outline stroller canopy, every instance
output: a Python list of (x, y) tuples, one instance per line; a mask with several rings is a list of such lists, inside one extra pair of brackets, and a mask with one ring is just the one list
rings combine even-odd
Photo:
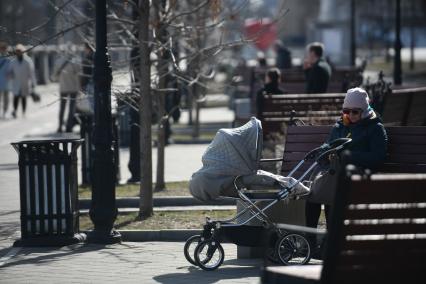
[(220, 129), (212, 142), (208, 147), (202, 157), (203, 169), (213, 174), (234, 176), (251, 174), (257, 171), (262, 149), (262, 130), (260, 121), (253, 117), (250, 121), (241, 127), (230, 129)]
[(190, 182), (190, 191), (196, 197), (203, 200), (216, 198), (225, 190), (231, 186), (235, 177), (241, 175), (246, 175), (255, 174), (258, 168), (262, 150), (262, 140), (263, 142), (261, 122), (253, 116), (249, 122), (240, 127), (231, 129), (220, 129), (211, 143), (206, 150), (202, 157), (203, 167), (195, 173), (193, 175)]

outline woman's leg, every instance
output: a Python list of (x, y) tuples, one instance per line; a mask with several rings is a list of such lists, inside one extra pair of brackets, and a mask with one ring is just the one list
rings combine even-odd
[(15, 119), (16, 117), (16, 112), (19, 104), (19, 100), (20, 96), (18, 93), (18, 95), (14, 95), (13, 101), (13, 105), (14, 111), (13, 109), (12, 115)]
[[(305, 209), (306, 226), (308, 227), (317, 228), (319, 219), (321, 212), (321, 204), (316, 203), (306, 202)], [(317, 242), (317, 236), (313, 234), (309, 234), (308, 233), (307, 238), (311, 245), (313, 253), (314, 252), (316, 252), (318, 247)]]
[(26, 107), (27, 97), (26, 96), (21, 96), (22, 102), (22, 106), (23, 114), (24, 116), (26, 111)]
[(305, 210), (306, 220), (306, 226), (310, 227), (315, 228), (318, 226), (318, 223), (321, 212), (321, 204), (316, 203), (306, 202)]
[(72, 129), (74, 125), (74, 123), (75, 117), (74, 119), (76, 102), (77, 93), (70, 93), (68, 97), (69, 102), (68, 103), (69, 107), (68, 112), (68, 117), (66, 127), (66, 132), (72, 132)]
[(60, 96), (60, 101), (59, 118), (59, 124), (57, 132), (62, 132), (62, 128), (63, 124), (64, 115), (66, 104), (67, 94), (65, 93), (61, 93)]

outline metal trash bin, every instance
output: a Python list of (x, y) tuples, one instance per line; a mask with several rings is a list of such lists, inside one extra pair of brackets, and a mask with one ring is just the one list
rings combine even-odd
[(20, 199), (21, 215), (21, 239), (15, 242), (13, 246), (60, 246), (78, 243), (86, 240), (86, 235), (79, 232), (77, 157), (77, 149), (83, 141), (78, 138), (68, 138), (20, 141), (12, 144), (19, 156)]
[[(93, 139), (93, 128), (94, 126), (93, 115), (87, 114), (78, 114), (77, 118), (80, 124), (80, 132), (81, 138), (85, 140), (81, 148), (81, 155), (82, 163), (81, 168), (82, 180), (82, 184), (85, 185), (91, 184), (92, 178), (91, 174), (92, 172), (92, 162), (94, 148)], [(120, 168), (119, 149), (119, 133), (117, 120), (114, 114), (112, 118), (113, 128), (113, 140), (114, 162), (116, 173), (116, 184), (118, 184), (121, 178)]]

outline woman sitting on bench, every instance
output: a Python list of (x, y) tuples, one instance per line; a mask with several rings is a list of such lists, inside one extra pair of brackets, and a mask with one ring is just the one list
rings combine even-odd
[[(369, 104), (369, 98), (367, 92), (361, 88), (353, 88), (348, 90), (344, 100), (341, 119), (333, 126), (328, 142), (338, 138), (351, 138), (353, 143), (348, 147), (352, 154), (348, 158), (348, 162), (356, 166), (369, 169), (375, 171), (385, 160), (387, 148), (387, 134), (381, 120), (376, 114)], [(315, 228), (317, 227), (321, 211), (321, 204), (308, 199), (305, 209), (306, 219), (306, 226)], [(327, 224), (329, 223), (330, 205), (325, 204), (325, 215)], [(314, 237), (312, 243), (313, 247), (317, 249), (317, 255), (319, 251)], [(327, 185), (325, 183), (320, 186)]]

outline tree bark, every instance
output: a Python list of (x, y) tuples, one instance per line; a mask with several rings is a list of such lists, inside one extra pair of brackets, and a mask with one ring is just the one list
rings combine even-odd
[(152, 135), (151, 131), (152, 113), (151, 81), (150, 76), (150, 69), (151, 65), (150, 60), (150, 49), (148, 44), (149, 38), (149, 0), (139, 0), (139, 4), (140, 20), (139, 24), (140, 56), (140, 94), (141, 98), (139, 103), (140, 125), (140, 155), (141, 173), (140, 194), (139, 217), (143, 219), (153, 215), (153, 203), (152, 180)]

